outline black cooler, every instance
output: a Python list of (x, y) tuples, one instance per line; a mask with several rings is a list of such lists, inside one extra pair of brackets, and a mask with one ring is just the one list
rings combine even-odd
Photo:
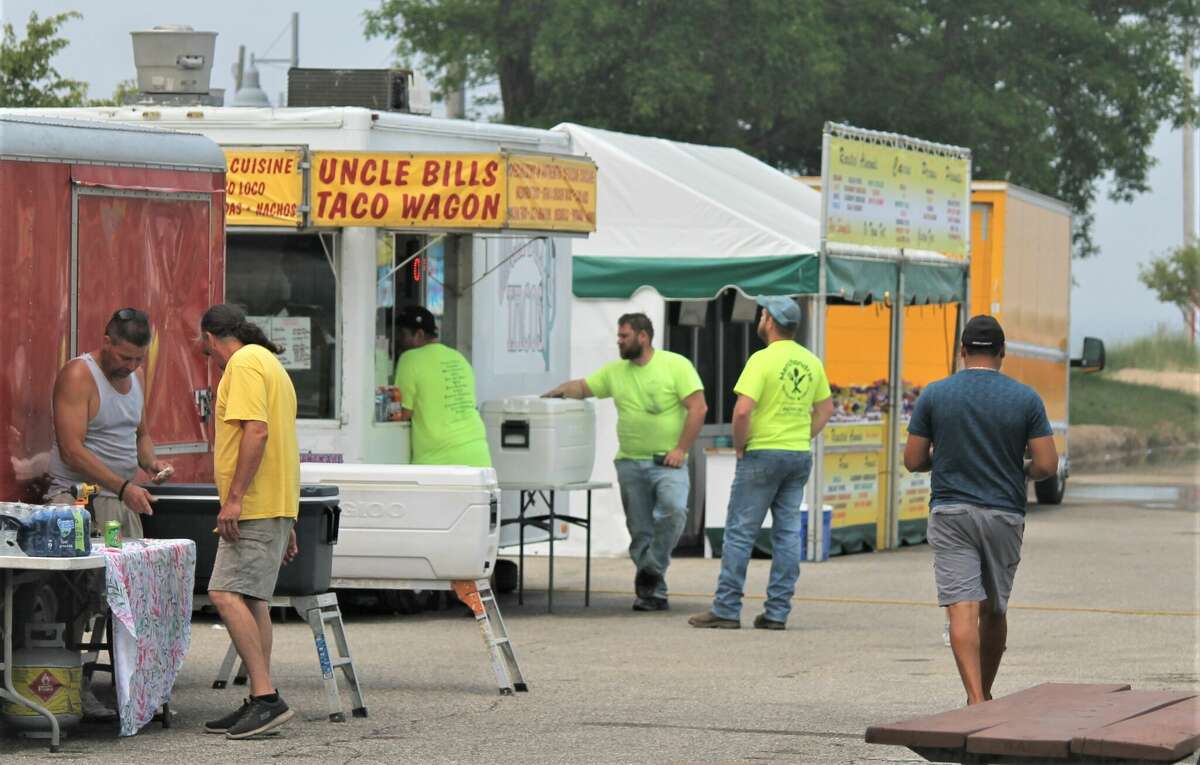
[[(299, 550), (297, 557), (281, 568), (274, 595), (293, 596), (318, 594), (329, 590), (333, 555), (333, 545), (337, 543), (340, 514), (338, 487), (327, 485), (301, 485), (300, 506), (295, 528)], [(167, 484), (159, 486), (144, 486), (156, 499), (153, 516), (142, 516), (144, 535), (148, 538), (192, 539), (197, 545), (195, 593), (206, 593), (214, 562), (219, 538), (215, 531), (220, 505), (216, 486), (212, 484)]]

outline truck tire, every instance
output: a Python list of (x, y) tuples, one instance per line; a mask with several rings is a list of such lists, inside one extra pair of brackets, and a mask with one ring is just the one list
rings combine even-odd
[(499, 594), (507, 594), (516, 590), (518, 582), (518, 567), (515, 562), (505, 559), (497, 559), (492, 577), (492, 589)]
[(1064, 499), (1066, 478), (1060, 472), (1051, 477), (1035, 483), (1035, 493), (1038, 503), (1044, 505), (1060, 505)]

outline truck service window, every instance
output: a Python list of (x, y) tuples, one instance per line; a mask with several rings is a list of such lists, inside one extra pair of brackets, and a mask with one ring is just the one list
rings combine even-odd
[(337, 417), (336, 384), (338, 365), (337, 338), (336, 282), (317, 234), (230, 234), (227, 238), (226, 275), (226, 300), (239, 305), (285, 351), (280, 358), (291, 377), (297, 393), (298, 416), (303, 419), (333, 419)]

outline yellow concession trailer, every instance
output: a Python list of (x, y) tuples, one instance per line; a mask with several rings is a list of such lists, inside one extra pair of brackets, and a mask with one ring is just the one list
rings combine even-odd
[[(967, 315), (990, 313), (1003, 324), (1008, 342), (1003, 372), (1033, 387), (1044, 400), (1060, 456), (1058, 475), (1034, 485), (1038, 502), (1052, 505), (1061, 502), (1068, 473), (1069, 317), (1072, 211), (1065, 203), (1009, 183), (975, 180), (971, 185), (971, 239)], [(888, 401), (890, 301), (875, 300), (858, 304), (830, 304), (826, 309), (825, 361), (837, 405), (835, 419), (826, 431), (823, 479), (826, 502), (834, 507), (831, 552), (835, 554), (924, 542), (928, 515), (929, 474), (910, 474), (899, 461), (897, 480), (900, 484), (892, 518), (889, 513)], [(902, 448), (912, 404), (925, 385), (955, 372), (960, 318), (957, 302), (904, 307), (902, 368), (903, 398), (898, 449)], [(820, 187), (818, 178), (805, 178), (809, 186)]]

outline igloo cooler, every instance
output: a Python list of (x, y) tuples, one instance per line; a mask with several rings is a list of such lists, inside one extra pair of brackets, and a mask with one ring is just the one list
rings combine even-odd
[(592, 401), (569, 399), (552, 399), (533, 396), (522, 396), (484, 402), (482, 412), (493, 465), (501, 483), (554, 484), (587, 482), (591, 477), (595, 453), (595, 413)]
[[(299, 514), (295, 526), (299, 549), (297, 557), (281, 568), (274, 595), (295, 596), (316, 594), (328, 591), (332, 572), (333, 552), (339, 536), (339, 497), (336, 487), (324, 485), (301, 485)], [(142, 517), (144, 534), (148, 538), (192, 539), (196, 544), (195, 593), (206, 593), (211, 575), (219, 537), (215, 531), (220, 504), (216, 486), (212, 484), (165, 484), (160, 486), (149, 485), (145, 487), (157, 500), (154, 504), (154, 515)]]
[(337, 486), (343, 512), (339, 543), (333, 559), (333, 577), (337, 586), (340, 580), (353, 579), (440, 581), (489, 578), (495, 562), (499, 531), (499, 493), (494, 469), (459, 466), (303, 463), (301, 469), (303, 483)]

